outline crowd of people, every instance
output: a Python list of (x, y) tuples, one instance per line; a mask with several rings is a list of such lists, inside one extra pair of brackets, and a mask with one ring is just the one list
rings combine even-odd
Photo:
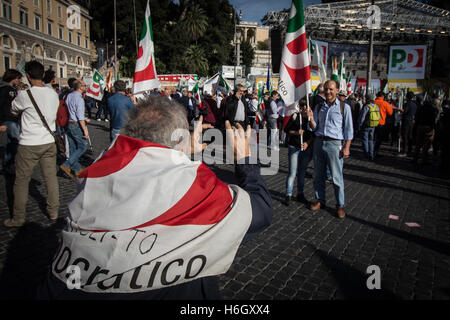
[[(170, 171), (163, 183), (182, 184), (196, 175), (191, 173), (193, 163), (187, 158), (180, 162), (169, 162), (170, 152), (183, 152), (187, 147), (172, 141), (172, 130), (183, 128), (194, 132), (193, 145), (201, 131), (207, 128), (215, 128), (234, 133), (234, 139), (240, 139), (245, 146), (244, 150), (238, 148), (239, 143), (233, 145), (235, 161), (249, 158), (249, 130), (268, 130), (266, 146), (273, 151), (279, 151), (279, 145), (287, 147), (289, 171), (286, 178), (285, 205), (289, 205), (294, 195), (294, 183), (297, 176), (297, 189), (296, 200), (316, 211), (326, 206), (326, 180), (333, 184), (338, 218), (345, 218), (345, 201), (343, 167), (345, 158), (349, 157), (352, 141), (359, 136), (367, 161), (375, 161), (379, 157), (381, 144), (387, 141), (400, 149), (399, 157), (410, 157), (413, 162), (427, 164), (431, 146), (435, 155), (441, 154), (441, 170), (448, 170), (450, 147), (450, 103), (433, 97), (423, 101), (411, 92), (407, 93), (404, 106), (395, 95), (381, 93), (364, 95), (340, 91), (338, 81), (330, 80), (318, 86), (315, 95), (301, 99), (294, 106), (286, 106), (276, 90), (265, 92), (261, 98), (238, 83), (231, 93), (218, 91), (204, 94), (200, 99), (187, 89), (173, 90), (169, 88), (151, 91), (144, 100), (137, 100), (123, 81), (117, 79), (110, 92), (105, 92), (100, 102), (86, 95), (86, 83), (80, 79), (68, 79), (68, 88), (59, 91), (54, 71), (46, 70), (37, 60), (25, 64), (26, 77), (31, 86), (25, 89), (21, 83), (22, 75), (18, 70), (7, 70), (0, 83), (0, 131), (6, 132), (7, 141), (3, 154), (3, 172), (14, 176), (14, 205), (12, 218), (4, 220), (4, 227), (20, 227), (25, 223), (29, 184), (34, 167), (39, 163), (47, 188), (47, 214), (51, 221), (58, 219), (59, 203), (58, 168), (70, 179), (87, 179), (77, 205), (71, 208), (71, 226), (79, 230), (123, 230), (151, 228), (152, 222), (170, 225), (196, 224), (200, 221), (228, 225), (223, 217), (247, 210), (246, 227), (231, 240), (238, 244), (258, 233), (270, 224), (272, 207), (270, 195), (260, 175), (259, 165), (235, 165), (240, 186), (221, 188), (222, 184), (209, 169), (201, 167), (200, 181), (193, 181), (201, 187), (216, 186), (201, 199), (194, 194), (189, 201), (183, 196), (187, 189), (176, 193), (178, 204), (171, 195), (166, 198), (174, 207), (168, 209), (160, 192), (144, 189), (135, 191), (143, 202), (147, 198), (161, 204), (161, 215), (149, 216), (147, 207), (138, 205), (140, 215), (130, 224), (125, 221), (119, 225), (102, 215), (104, 211), (114, 216), (117, 193), (122, 186), (133, 189), (134, 183), (120, 173), (138, 158), (131, 174), (137, 179), (151, 172), (156, 175)], [(136, 297), (174, 297), (182, 293), (191, 299), (193, 291), (198, 297), (215, 296), (218, 287), (207, 278), (199, 278), (184, 284), (174, 280), (175, 286), (167, 288), (167, 274), (163, 274), (157, 290), (140, 290), (139, 286), (134, 286)], [(80, 163), (80, 159), (86, 151), (89, 138), (88, 123), (103, 120), (109, 123), (111, 148), (87, 170)], [(120, 284), (117, 291), (104, 289), (104, 283), (86, 293), (64, 289), (59, 270), (56, 266), (43, 291), (43, 297), (87, 297), (99, 288), (108, 293), (122, 292)], [(313, 186), (315, 199), (309, 202), (304, 193), (306, 170), (312, 160), (314, 164)], [(69, 147), (64, 158), (58, 163), (54, 132), (67, 137)], [(80, 235), (68, 232), (63, 239), (71, 252), (83, 251), (74, 240)], [(123, 212), (131, 212), (132, 201), (120, 196), (123, 202), (118, 204)], [(96, 199), (106, 197), (105, 208), (98, 207), (96, 200), (86, 190), (96, 190)], [(187, 255), (190, 247), (186, 244), (172, 249)], [(217, 206), (215, 217), (203, 218), (212, 207)], [(208, 265), (206, 256), (202, 267), (214, 269), (209, 275), (217, 275), (218, 271)], [(231, 199), (227, 206), (218, 206), (218, 199)], [(202, 150), (206, 145), (196, 145), (191, 150)], [(99, 256), (97, 263), (110, 263)], [(94, 176), (100, 184), (89, 182)], [(143, 265), (135, 265), (137, 274)], [(137, 280), (133, 273), (130, 282)], [(92, 118), (95, 107), (98, 113)], [(44, 124), (40, 113), (48, 124)]]

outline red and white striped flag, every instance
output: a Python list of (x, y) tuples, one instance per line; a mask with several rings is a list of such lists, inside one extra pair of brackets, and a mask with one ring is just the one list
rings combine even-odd
[(280, 79), (278, 89), (279, 93), (286, 105), (291, 105), (312, 92), (310, 77), (310, 59), (307, 42), (306, 31), (304, 20), (303, 5), (301, 0), (293, 0), (290, 15), (290, 19), (287, 28), (285, 42), (283, 49), (280, 71)]
[(176, 285), (206, 276), (218, 275), (227, 272), (252, 219), (252, 210), (249, 194), (237, 186), (224, 184), (204, 163), (191, 161), (184, 153), (159, 145), (119, 135), (107, 153), (80, 174), (81, 189), (69, 206), (70, 216), (67, 229), (63, 231), (61, 247), (53, 263), (52, 271), (55, 277), (66, 283), (67, 266), (79, 266), (81, 290), (86, 292), (123, 293), (141, 292)]
[(154, 47), (152, 26), (149, 3), (147, 3), (144, 22), (140, 40), (138, 53), (134, 77), (133, 93), (135, 94), (151, 90), (156, 88), (160, 88), (160, 83), (158, 79), (155, 65), (154, 52)]

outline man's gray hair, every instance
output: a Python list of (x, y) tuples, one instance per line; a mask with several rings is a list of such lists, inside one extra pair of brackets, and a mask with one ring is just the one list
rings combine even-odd
[(236, 92), (241, 89), (244, 89), (245, 88), (244, 85), (240, 84), (237, 84), (235, 89), (235, 93)]
[[(189, 131), (187, 119), (187, 114), (185, 108), (176, 102), (170, 100), (163, 96), (156, 96), (152, 95), (145, 99), (139, 102), (137, 106), (129, 111), (127, 120), (123, 130), (124, 135), (137, 139), (162, 145), (173, 148), (180, 142), (181, 133), (174, 135), (173, 134), (179, 131)], [(172, 141), (174, 136), (175, 141)]]

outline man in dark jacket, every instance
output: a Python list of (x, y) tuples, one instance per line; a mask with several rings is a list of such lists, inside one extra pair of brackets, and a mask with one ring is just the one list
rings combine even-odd
[(326, 99), (325, 100), (325, 95), (324, 84), (322, 83), (321, 82), (318, 86), (317, 91), (317, 95), (314, 97), (311, 110), (312, 108), (313, 112), (318, 104), (319, 105), (322, 106)]
[(406, 156), (407, 154), (411, 154), (413, 149), (413, 139), (412, 141), (413, 134), (414, 120), (417, 110), (417, 105), (413, 100), (415, 96), (413, 92), (408, 92), (406, 96), (407, 102), (404, 107), (402, 111), (402, 119), (401, 136), (402, 142), (401, 149), (403, 153), (402, 156)]
[[(108, 299), (177, 300), (220, 299), (219, 288), (216, 276), (227, 272), (241, 243), (251, 239), (267, 227), (272, 221), (272, 205), (269, 192), (260, 174), (260, 166), (248, 164), (250, 153), (250, 134), (237, 125), (237, 129), (232, 129), (230, 123), (226, 122), (227, 135), (235, 139), (234, 150), (235, 170), (239, 185), (229, 185), (219, 180), (215, 174), (202, 163), (192, 161), (184, 152), (192, 141), (192, 151), (201, 152), (204, 148), (197, 139), (185, 139), (180, 142), (172, 136), (175, 131), (187, 131), (186, 112), (182, 106), (165, 98), (152, 96), (129, 112), (129, 118), (124, 127), (124, 135), (120, 135), (105, 155), (81, 174), (82, 186), (78, 195), (69, 206), (70, 216), (67, 229), (62, 235), (60, 249), (56, 255), (48, 279), (38, 291), (38, 299)], [(194, 130), (194, 137), (200, 137), (202, 129), (202, 116)]]
[(417, 110), (416, 119), (417, 128), (416, 141), (416, 146), (414, 154), (413, 162), (417, 163), (418, 161), (420, 152), (422, 151), (423, 160), (424, 164), (427, 163), (428, 157), (428, 151), (432, 145), (435, 134), (436, 122), (439, 113), (439, 109), (438, 109), (440, 102), (438, 99), (433, 99), (433, 101), (426, 101), (422, 107)]
[(190, 125), (195, 118), (196, 112), (196, 106), (197, 102), (196, 101), (193, 97), (193, 93), (189, 91), (188, 93), (187, 89), (183, 89), (182, 92), (182, 97), (177, 102), (184, 106), (187, 112), (187, 116), (188, 122)]
[(13, 174), (15, 173), (15, 157), (17, 153), (20, 129), (19, 119), (11, 114), (11, 105), (17, 94), (16, 86), (18, 85), (23, 75), (19, 71), (12, 69), (8, 69), (5, 73), (0, 81), (0, 131), (7, 133), (7, 144), (3, 159), (3, 169), (6, 173)]
[(248, 104), (244, 96), (245, 90), (244, 86), (240, 84), (237, 84), (235, 90), (234, 95), (227, 97), (224, 113), (224, 121), (228, 120), (232, 125), (236, 125), (238, 123), (244, 128), (246, 128), (248, 124)]

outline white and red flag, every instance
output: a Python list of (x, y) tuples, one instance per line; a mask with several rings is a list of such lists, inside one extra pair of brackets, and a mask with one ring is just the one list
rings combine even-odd
[(97, 100), (101, 101), (103, 97), (104, 92), (103, 91), (103, 86), (105, 85), (105, 81), (101, 75), (96, 69), (93, 76), (93, 81), (87, 90), (86, 95), (96, 100)]
[(80, 174), (80, 190), (69, 206), (68, 226), (62, 234), (61, 246), (53, 262), (52, 273), (66, 284), (69, 266), (79, 266), (80, 289), (86, 292), (127, 293), (146, 291), (176, 285), (196, 279), (226, 273), (232, 263), (238, 248), (251, 223), (252, 209), (249, 194), (239, 187), (226, 184), (218, 179), (214, 173), (201, 162), (191, 161), (184, 153), (159, 145), (119, 135), (109, 150), (99, 159)]
[(152, 26), (149, 3), (147, 3), (144, 22), (140, 40), (138, 53), (134, 77), (133, 93), (136, 94), (151, 90), (156, 88), (160, 88), (160, 83), (158, 79), (155, 65), (154, 52), (154, 47)]
[(309, 54), (304, 20), (303, 5), (301, 0), (293, 0), (290, 13), (290, 17), (287, 28), (286, 33), (285, 43), (283, 48), (282, 59), (280, 67), (280, 79), (278, 89), (279, 93), (286, 105), (292, 105), (300, 99), (312, 92), (310, 77), (310, 58)]

